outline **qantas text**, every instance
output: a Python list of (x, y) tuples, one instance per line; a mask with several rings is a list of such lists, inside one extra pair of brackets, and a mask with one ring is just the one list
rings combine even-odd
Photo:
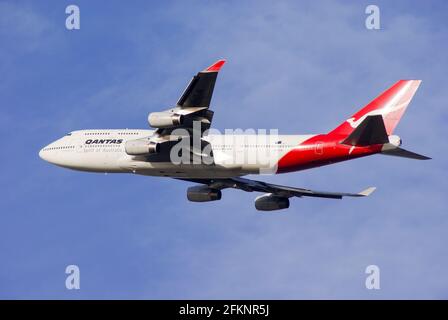
[(98, 139), (94, 140), (90, 139), (85, 141), (85, 144), (120, 144), (124, 141), (121, 139)]

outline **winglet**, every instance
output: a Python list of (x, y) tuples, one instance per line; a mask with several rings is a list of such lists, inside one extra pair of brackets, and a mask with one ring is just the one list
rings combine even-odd
[(359, 196), (368, 196), (373, 193), (376, 189), (376, 187), (370, 187), (358, 193)]
[(218, 72), (222, 67), (225, 63), (226, 61), (225, 59), (221, 59), (216, 62), (215, 63), (204, 70), (202, 71), (205, 72)]

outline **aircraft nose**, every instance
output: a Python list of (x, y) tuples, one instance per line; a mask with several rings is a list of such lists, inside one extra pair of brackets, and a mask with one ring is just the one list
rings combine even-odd
[(39, 151), (39, 156), (42, 160), (47, 161), (48, 161), (47, 156), (46, 158), (46, 153), (44, 149), (45, 149), (45, 147), (43, 148)]
[(52, 145), (53, 144), (49, 144), (41, 149), (40, 150), (38, 154), (41, 159), (49, 163), (54, 164), (56, 164), (55, 163), (57, 159), (51, 147)]

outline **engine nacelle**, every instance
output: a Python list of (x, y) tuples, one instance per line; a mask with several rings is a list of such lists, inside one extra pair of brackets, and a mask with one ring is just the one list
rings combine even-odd
[(125, 152), (129, 155), (145, 155), (158, 153), (160, 150), (160, 146), (158, 143), (147, 141), (149, 140), (130, 140), (126, 142), (125, 147)]
[(148, 117), (148, 121), (151, 127), (158, 128), (165, 128), (178, 126), (182, 124), (184, 119), (183, 115), (176, 114), (171, 112), (152, 112), (154, 113), (150, 113)]
[(261, 196), (260, 196), (255, 199), (255, 207), (257, 210), (264, 211), (270, 211), (284, 209), (289, 208), (290, 203), (288, 198), (274, 195), (270, 194), (266, 194)]
[(189, 187), (187, 190), (187, 197), (189, 201), (196, 202), (203, 202), (220, 200), (222, 196), (222, 194), (220, 190), (207, 187), (208, 186), (192, 186), (194, 187)]

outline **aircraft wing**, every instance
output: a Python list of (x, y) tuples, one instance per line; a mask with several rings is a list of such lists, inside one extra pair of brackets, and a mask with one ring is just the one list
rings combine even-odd
[(148, 118), (149, 124), (156, 129), (153, 135), (149, 137), (150, 141), (161, 143), (174, 143), (183, 137), (188, 136), (193, 136), (193, 132), (197, 132), (202, 136), (206, 130), (210, 128), (213, 116), (213, 112), (209, 108), (217, 77), (219, 71), (225, 63), (225, 60), (219, 60), (207, 68), (197, 73), (192, 79), (180, 97), (176, 105), (170, 109), (164, 111), (151, 113)]
[[(180, 97), (175, 106), (167, 110), (156, 112), (151, 112), (148, 117), (148, 121), (151, 127), (156, 129), (151, 136), (131, 141), (137, 146), (143, 146), (135, 151), (132, 155), (148, 155), (147, 150), (149, 146), (158, 151), (153, 154), (157, 157), (161, 155), (168, 156), (170, 148), (180, 141), (186, 138), (191, 140), (193, 136), (198, 136), (202, 137), (206, 131), (210, 128), (214, 112), (209, 109), (218, 73), (221, 68), (225, 64), (225, 60), (218, 60), (214, 64), (199, 72), (194, 76)], [(202, 156), (201, 152), (209, 143), (205, 140), (201, 139), (201, 150), (190, 149), (191, 157)]]
[(225, 63), (225, 60), (218, 60), (217, 62), (200, 72), (195, 76), (192, 79), (177, 102), (177, 106), (184, 108), (190, 108), (194, 107), (203, 108), (209, 108), (218, 72)]
[(248, 192), (260, 192), (269, 193), (288, 198), (293, 197), (315, 197), (335, 199), (341, 199), (344, 197), (361, 197), (368, 196), (375, 191), (376, 187), (370, 187), (358, 193), (327, 192), (286, 186), (279, 185), (243, 178), (239, 178), (216, 179), (179, 179), (208, 185), (211, 188), (218, 189), (233, 188), (242, 190)]

